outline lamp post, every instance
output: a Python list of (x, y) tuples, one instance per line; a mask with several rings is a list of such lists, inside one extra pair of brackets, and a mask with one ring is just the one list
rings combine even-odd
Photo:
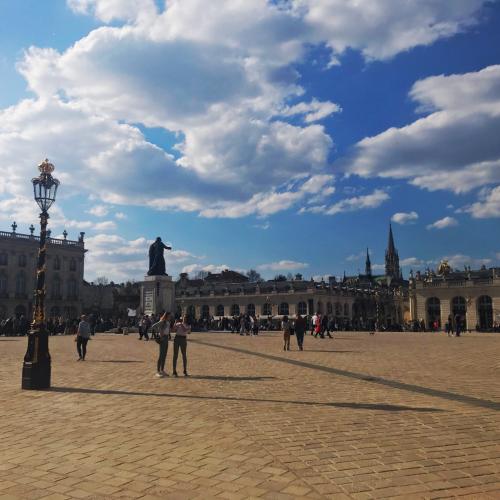
[(35, 200), (41, 209), (40, 218), (40, 237), (36, 276), (36, 289), (34, 293), (33, 319), (28, 336), (28, 345), (24, 359), (22, 375), (22, 389), (38, 390), (50, 388), (51, 368), (51, 360), (48, 347), (48, 332), (45, 326), (44, 302), (45, 298), (45, 284), (47, 227), (49, 216), (48, 211), (55, 200), (59, 182), (51, 175), (54, 170), (54, 166), (46, 158), (38, 167), (40, 175), (32, 179)]

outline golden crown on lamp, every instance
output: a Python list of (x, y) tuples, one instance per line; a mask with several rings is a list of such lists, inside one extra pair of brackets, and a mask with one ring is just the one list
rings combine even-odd
[(54, 170), (55, 168), (53, 164), (49, 162), (50, 161), (46, 158), (38, 167), (39, 171), (43, 174), (51, 174)]

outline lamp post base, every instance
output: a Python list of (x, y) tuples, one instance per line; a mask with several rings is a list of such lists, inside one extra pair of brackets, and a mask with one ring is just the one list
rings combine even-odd
[(29, 362), (23, 362), (22, 381), (22, 389), (29, 390), (39, 390), (50, 389), (51, 377), (51, 366), (50, 359), (45, 359), (44, 361), (35, 363)]
[(39, 390), (50, 389), (51, 379), (51, 359), (48, 350), (48, 333), (44, 330), (31, 331), (28, 336), (28, 347), (23, 364), (22, 377), (22, 389), (31, 390)]

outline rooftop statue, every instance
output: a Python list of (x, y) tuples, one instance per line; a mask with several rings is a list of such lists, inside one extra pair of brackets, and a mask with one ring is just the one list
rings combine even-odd
[(437, 274), (441, 276), (443, 275), (447, 275), (452, 271), (451, 267), (446, 259), (442, 260), (441, 261), (437, 270)]
[(166, 275), (164, 253), (164, 249), (171, 250), (171, 248), (163, 243), (160, 237), (157, 237), (154, 243), (150, 246), (149, 251), (149, 269), (146, 275), (151, 276)]

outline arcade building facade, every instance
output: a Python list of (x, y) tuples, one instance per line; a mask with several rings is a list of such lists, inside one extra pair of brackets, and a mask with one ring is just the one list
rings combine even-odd
[(400, 327), (409, 318), (407, 284), (403, 279), (399, 265), (399, 258), (394, 242), (392, 228), (390, 228), (388, 246), (386, 253), (386, 274), (377, 276), (372, 274), (370, 257), (367, 250), (365, 273), (354, 276), (345, 276), (339, 281), (332, 277), (326, 282), (307, 281), (299, 274), (293, 279), (250, 282), (248, 277), (234, 271), (226, 270), (216, 274), (209, 273), (204, 279), (190, 279), (186, 273), (181, 274), (175, 285), (176, 314), (187, 314), (191, 319), (204, 320), (228, 318), (248, 314), (262, 321), (273, 319), (278, 320), (285, 316), (296, 317), (297, 314), (311, 316), (316, 313), (329, 316), (342, 329), (366, 329)]
[(450, 319), (453, 327), (455, 327), (455, 318), (459, 317), (463, 328), (468, 330), (491, 331), (500, 331), (500, 267), (486, 269), (485, 265), (480, 270), (471, 270), (469, 266), (462, 270), (453, 270), (446, 261), (442, 261), (436, 271), (428, 270), (424, 273), (417, 272), (415, 276), (411, 272), (409, 283), (409, 300), (411, 316), (414, 321), (424, 322), (427, 329), (443, 328)]

